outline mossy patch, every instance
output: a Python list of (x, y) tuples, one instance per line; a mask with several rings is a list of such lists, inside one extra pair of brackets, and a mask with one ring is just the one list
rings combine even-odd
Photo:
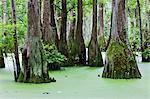
[(146, 48), (145, 48), (142, 54), (142, 61), (145, 62), (150, 62), (150, 46)]
[(121, 42), (115, 41), (112, 40), (110, 43), (110, 44), (107, 51), (108, 63), (105, 67), (103, 74), (104, 79), (105, 78), (122, 79), (137, 78), (141, 78), (141, 75), (138, 69), (136, 61), (134, 55), (130, 49), (129, 49), (127, 45), (120, 41)]
[(30, 78), (29, 83), (47, 83), (51, 82), (51, 79), (46, 79), (48, 78), (44, 79), (44, 78), (37, 75), (38, 76), (34, 75)]

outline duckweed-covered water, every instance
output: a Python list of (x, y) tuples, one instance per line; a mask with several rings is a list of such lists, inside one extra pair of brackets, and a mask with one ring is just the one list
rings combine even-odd
[(105, 79), (98, 77), (99, 73), (101, 77), (103, 68), (99, 68), (81, 67), (73, 67), (65, 68), (64, 70), (60, 71), (52, 71), (50, 72), (50, 76), (54, 77), (57, 81), (56, 83), (38, 84), (37, 84), (15, 83), (13, 80), (13, 76), (11, 71), (7, 69), (0, 69), (0, 99), (150, 99), (150, 63), (139, 63), (139, 67), (142, 74), (142, 79), (126, 80), (119, 80)]

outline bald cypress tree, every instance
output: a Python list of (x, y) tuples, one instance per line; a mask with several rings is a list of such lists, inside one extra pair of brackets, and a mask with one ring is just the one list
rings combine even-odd
[(4, 58), (2, 48), (0, 48), (0, 68), (5, 68)]
[(11, 0), (11, 5), (12, 15), (12, 19), (13, 23), (12, 21), (13, 27), (13, 32), (14, 46), (14, 53), (16, 66), (16, 70), (14, 70), (15, 81), (17, 81), (18, 78), (20, 74), (21, 69), (19, 59), (19, 54), (18, 50), (19, 52), (18, 48), (18, 44), (17, 31), (17, 25), (16, 27), (17, 23), (16, 11), (15, 4), (14, 0)]
[(77, 25), (75, 35), (75, 39), (76, 47), (77, 55), (76, 56), (78, 60), (78, 64), (86, 64), (86, 51), (84, 42), (83, 33), (83, 4), (82, 0), (78, 0), (77, 7)]
[(141, 78), (141, 75), (136, 62), (135, 57), (130, 48), (127, 44), (128, 43), (126, 37), (126, 28), (125, 11), (125, 0), (112, 0), (112, 16), (111, 39), (109, 46), (108, 45), (107, 56), (108, 57), (107, 59), (108, 61), (104, 69), (102, 76), (104, 78), (121, 79), (139, 78)]
[(26, 43), (24, 48), (22, 58), (23, 56), (22, 62), (23, 68), (23, 72), (21, 73), (20, 74), (18, 81), (22, 82), (37, 83), (42, 83), (49, 82), (51, 81), (48, 73), (47, 64), (45, 60), (44, 59), (42, 46), (41, 39), (42, 33), (41, 35), (40, 26), (40, 20), (39, 13), (38, 0), (29, 0), (28, 3), (28, 31)]
[(102, 57), (100, 50), (98, 46), (97, 37), (97, 0), (93, 0), (93, 22), (92, 31), (91, 38), (88, 49), (88, 62), (90, 66), (100, 66), (98, 67), (103, 66), (103, 62)]
[(61, 3), (62, 7), (61, 12), (61, 21), (60, 34), (60, 40), (59, 44), (60, 42), (59, 47), (59, 51), (64, 55), (67, 57), (68, 57), (68, 52), (67, 39), (66, 40), (67, 36), (67, 4), (66, 0), (62, 0)]

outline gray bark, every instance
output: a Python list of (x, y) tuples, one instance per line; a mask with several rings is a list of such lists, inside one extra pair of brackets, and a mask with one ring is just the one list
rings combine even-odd
[(24, 70), (22, 76), (23, 74), (23, 78), (20, 73), (20, 76), (19, 81), (25, 82), (36, 83), (41, 83), (50, 82), (50, 80), (47, 67), (47, 63), (45, 59), (44, 58), (42, 46), (41, 39), (40, 22), (39, 12), (38, 11), (39, 9), (37, 0), (29, 0), (28, 5), (28, 35), (25, 47), (23, 51), (23, 66)]
[(77, 59), (78, 63), (79, 64), (86, 64), (86, 51), (84, 42), (83, 33), (83, 7), (81, 6), (83, 6), (82, 2), (83, 4), (82, 0), (78, 0), (77, 13), (77, 25), (75, 37), (76, 48), (77, 54), (76, 56), (78, 60)]

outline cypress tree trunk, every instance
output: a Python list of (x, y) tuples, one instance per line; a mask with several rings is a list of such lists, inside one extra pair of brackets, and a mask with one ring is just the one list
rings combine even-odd
[(48, 0), (44, 0), (44, 7), (43, 20), (43, 39), (46, 43), (47, 42), (55, 44), (56, 34), (53, 30), (50, 23), (51, 20), (49, 19), (51, 18), (50, 11), (51, 11), (50, 8), (50, 1)]
[(5, 68), (5, 66), (3, 54), (1, 47), (0, 49), (0, 68)]
[(54, 0), (50, 0), (50, 25), (52, 29), (52, 34), (55, 34), (55, 38), (53, 39), (55, 39), (55, 43), (58, 49), (59, 45), (59, 40), (57, 32), (57, 26), (56, 28), (55, 18), (54, 5)]
[(105, 51), (105, 46), (106, 46), (105, 42), (104, 31), (104, 5), (105, 4), (101, 3), (99, 5), (99, 13), (100, 25), (98, 35), (98, 44), (101, 51)]
[(75, 61), (76, 50), (75, 49), (75, 31), (76, 19), (76, 15), (75, 10), (71, 10), (70, 13), (71, 13), (71, 17), (72, 17), (74, 18), (70, 20), (70, 27), (68, 39), (68, 43), (69, 55), (69, 63), (73, 65)]
[(75, 37), (76, 48), (77, 54), (77, 60), (78, 62), (76, 63), (81, 64), (86, 64), (86, 51), (84, 42), (83, 33), (83, 11), (82, 4), (82, 0), (78, 0), (78, 2), (77, 6), (78, 4), (77, 9), (77, 25)]
[(100, 26), (99, 35), (103, 35), (104, 31), (104, 5), (105, 4), (101, 3), (99, 5), (99, 14), (100, 22)]
[(13, 74), (17, 76), (15, 76), (15, 80), (16, 82), (20, 74), (21, 69), (20, 66), (19, 57), (18, 46), (17, 33), (16, 20), (16, 11), (15, 4), (14, 0), (11, 0), (11, 7), (12, 13), (13, 27), (13, 31), (14, 35), (13, 33), (14, 43), (14, 49), (15, 47), (14, 52), (15, 57), (16, 69), (18, 70), (14, 70), (14, 73), (16, 74)]
[(39, 9), (40, 21), (40, 29), (42, 34), (42, 38), (44, 37), (43, 34), (44, 36), (43, 30), (43, 26), (42, 17), (43, 19), (42, 14), (42, 4), (43, 0), (39, 0)]
[(112, 13), (113, 11), (112, 20), (112, 27), (111, 31), (112, 37), (107, 51), (108, 63), (104, 68), (102, 76), (104, 78), (121, 79), (142, 78), (136, 62), (134, 55), (127, 44), (125, 34), (126, 34), (125, 13), (125, 0), (112, 0)]
[(42, 30), (43, 34), (43, 40), (46, 42), (51, 42), (51, 34), (50, 23), (49, 25), (50, 21), (49, 18), (50, 20), (50, 8), (49, 4), (50, 6), (50, 1), (48, 0), (44, 0), (44, 4), (43, 15), (43, 32)]
[(28, 36), (25, 47), (23, 51), (22, 57), (23, 55), (22, 63), (23, 61), (23, 67), (24, 71), (20, 74), (18, 81), (23, 82), (37, 83), (41, 83), (50, 82), (49, 74), (48, 73), (47, 64), (45, 60), (44, 61), (43, 51), (42, 47), (41, 38), (40, 23), (39, 11), (38, 2), (37, 0), (29, 0), (28, 5)]
[(66, 38), (67, 34), (66, 36), (67, 28), (67, 9), (66, 0), (62, 0), (62, 6), (61, 19), (61, 24), (60, 37), (60, 43), (59, 48), (60, 52), (66, 56), (67, 57), (68, 57), (68, 53), (67, 40)]
[(88, 49), (88, 61), (90, 66), (103, 66), (103, 62), (102, 57), (100, 50), (98, 46), (97, 37), (97, 0), (93, 0), (93, 22), (92, 33), (91, 38)]

